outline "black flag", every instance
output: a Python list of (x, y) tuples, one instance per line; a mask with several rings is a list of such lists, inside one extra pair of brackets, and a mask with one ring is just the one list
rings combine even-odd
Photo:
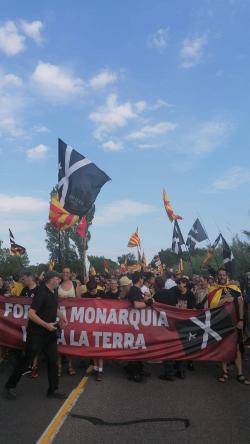
[(11, 230), (9, 229), (10, 246), (11, 246), (10, 250), (10, 254), (13, 256), (17, 256), (24, 255), (26, 251), (26, 249), (24, 247), (17, 244), (16, 244), (14, 236)]
[(210, 345), (221, 341), (233, 332), (235, 328), (230, 314), (224, 306), (202, 312), (198, 317), (190, 317), (189, 319), (182, 321), (178, 321), (176, 324), (176, 329), (178, 332), (184, 350), (187, 355), (198, 352), (210, 346)]
[(196, 244), (205, 240), (208, 239), (207, 235), (199, 219), (197, 218), (193, 225), (188, 234), (188, 239), (187, 237), (186, 245), (188, 248), (190, 253), (192, 253), (194, 251)]
[(185, 243), (179, 226), (178, 221), (175, 221), (174, 224), (173, 236), (172, 241), (172, 251), (177, 254), (180, 255), (182, 254), (182, 248), (181, 248)]
[(101, 188), (107, 181), (111, 180), (108, 176), (93, 163), (61, 140), (59, 138), (59, 161), (58, 182), (59, 202), (68, 212), (82, 217), (88, 212), (94, 203)]
[(232, 251), (230, 247), (222, 235), (221, 235), (223, 254), (223, 263), (225, 268), (227, 272), (231, 274), (233, 271), (234, 257)]

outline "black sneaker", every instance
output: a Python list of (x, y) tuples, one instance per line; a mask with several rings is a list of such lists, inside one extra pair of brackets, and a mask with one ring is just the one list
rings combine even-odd
[(164, 374), (160, 375), (159, 374), (158, 378), (165, 381), (174, 381), (175, 378), (173, 378), (175, 377), (170, 375)]
[(103, 372), (102, 371), (98, 371), (96, 374), (96, 381), (101, 382), (103, 379)]
[(5, 388), (4, 391), (4, 397), (9, 400), (16, 400), (17, 398), (17, 396), (15, 388)]
[(141, 374), (137, 373), (139, 374), (134, 374), (130, 375), (128, 379), (130, 380), (138, 383), (143, 382), (143, 378)]
[(182, 371), (176, 371), (176, 372), (175, 376), (180, 379), (185, 379), (186, 376), (185, 371), (181, 370)]
[(149, 371), (143, 370), (140, 372), (140, 375), (143, 377), (151, 377), (151, 373)]
[(57, 399), (62, 400), (67, 398), (65, 397), (67, 397), (65, 393), (60, 392), (56, 390), (56, 391), (51, 392), (47, 392), (47, 397), (53, 399)]
[(188, 362), (187, 367), (189, 371), (194, 371), (195, 370), (194, 366), (192, 362)]

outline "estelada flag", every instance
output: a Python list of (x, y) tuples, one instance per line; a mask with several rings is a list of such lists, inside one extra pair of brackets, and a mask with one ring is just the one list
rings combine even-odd
[(167, 212), (168, 217), (171, 222), (178, 220), (182, 220), (183, 218), (179, 215), (174, 213), (174, 210), (173, 210), (169, 200), (168, 199), (165, 189), (163, 189), (163, 200), (166, 212)]
[(48, 269), (49, 271), (53, 271), (55, 266), (55, 261), (51, 259), (48, 263)]
[(77, 234), (81, 237), (85, 239), (87, 234), (87, 221), (85, 216), (84, 216), (79, 223), (76, 229)]
[(139, 247), (140, 245), (140, 240), (138, 232), (138, 227), (136, 231), (136, 232), (132, 234), (130, 238), (128, 243), (128, 247), (132, 247), (131, 248), (135, 247)]
[(26, 253), (26, 249), (22, 246), (16, 243), (15, 240), (14, 236), (11, 230), (9, 228), (9, 235), (11, 248), (10, 249), (10, 255), (13, 256), (20, 256), (25, 254)]
[(103, 265), (103, 266), (105, 273), (109, 273), (109, 264), (107, 260), (105, 259), (104, 258)]
[(183, 271), (183, 260), (181, 257), (179, 260), (178, 267), (178, 271), (177, 269), (178, 274), (181, 274)]
[(50, 207), (49, 216), (50, 221), (55, 228), (59, 230), (64, 230), (69, 228), (73, 225), (77, 223), (79, 221), (79, 217), (75, 215), (71, 214), (63, 208), (60, 204), (58, 200), (57, 195), (53, 195), (51, 199)]

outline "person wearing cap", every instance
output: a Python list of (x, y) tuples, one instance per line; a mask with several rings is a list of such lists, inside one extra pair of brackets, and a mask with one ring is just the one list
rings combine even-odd
[[(58, 288), (60, 281), (60, 275), (53, 271), (49, 271), (44, 278), (44, 284), (40, 287), (38, 292), (33, 299), (29, 311), (29, 319), (27, 329), (27, 337), (24, 356), (19, 359), (14, 369), (5, 386), (5, 395), (8, 400), (16, 400), (16, 387), (22, 375), (32, 363), (36, 355), (43, 351), (47, 357), (48, 365), (48, 375), (49, 387), (47, 393), (48, 398), (62, 399), (66, 396), (62, 393), (58, 392), (58, 368), (57, 364), (58, 360), (57, 345), (57, 331), (58, 327), (63, 328), (67, 325), (67, 321), (58, 309), (58, 298), (56, 289)], [(60, 319), (57, 324), (57, 317)]]
[(126, 276), (124, 276), (120, 278), (119, 283), (119, 299), (126, 299), (132, 285), (132, 280), (131, 280)]

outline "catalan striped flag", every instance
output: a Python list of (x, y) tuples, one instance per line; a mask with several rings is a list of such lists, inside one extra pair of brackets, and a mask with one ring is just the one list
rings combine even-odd
[(71, 214), (61, 206), (56, 195), (54, 195), (51, 200), (50, 206), (49, 217), (50, 221), (54, 227), (58, 229), (59, 230), (64, 230), (69, 228), (73, 225), (77, 223), (79, 221), (79, 217), (75, 215)]
[(166, 192), (164, 188), (163, 191), (163, 200), (166, 212), (167, 212), (168, 217), (171, 222), (178, 220), (182, 220), (183, 218), (179, 215), (174, 213), (174, 210), (173, 210), (169, 200), (166, 194)]
[(128, 243), (128, 247), (132, 247), (130, 248), (136, 247), (140, 247), (140, 243), (141, 244), (138, 232), (138, 227), (136, 231), (136, 232), (132, 234), (130, 238)]

